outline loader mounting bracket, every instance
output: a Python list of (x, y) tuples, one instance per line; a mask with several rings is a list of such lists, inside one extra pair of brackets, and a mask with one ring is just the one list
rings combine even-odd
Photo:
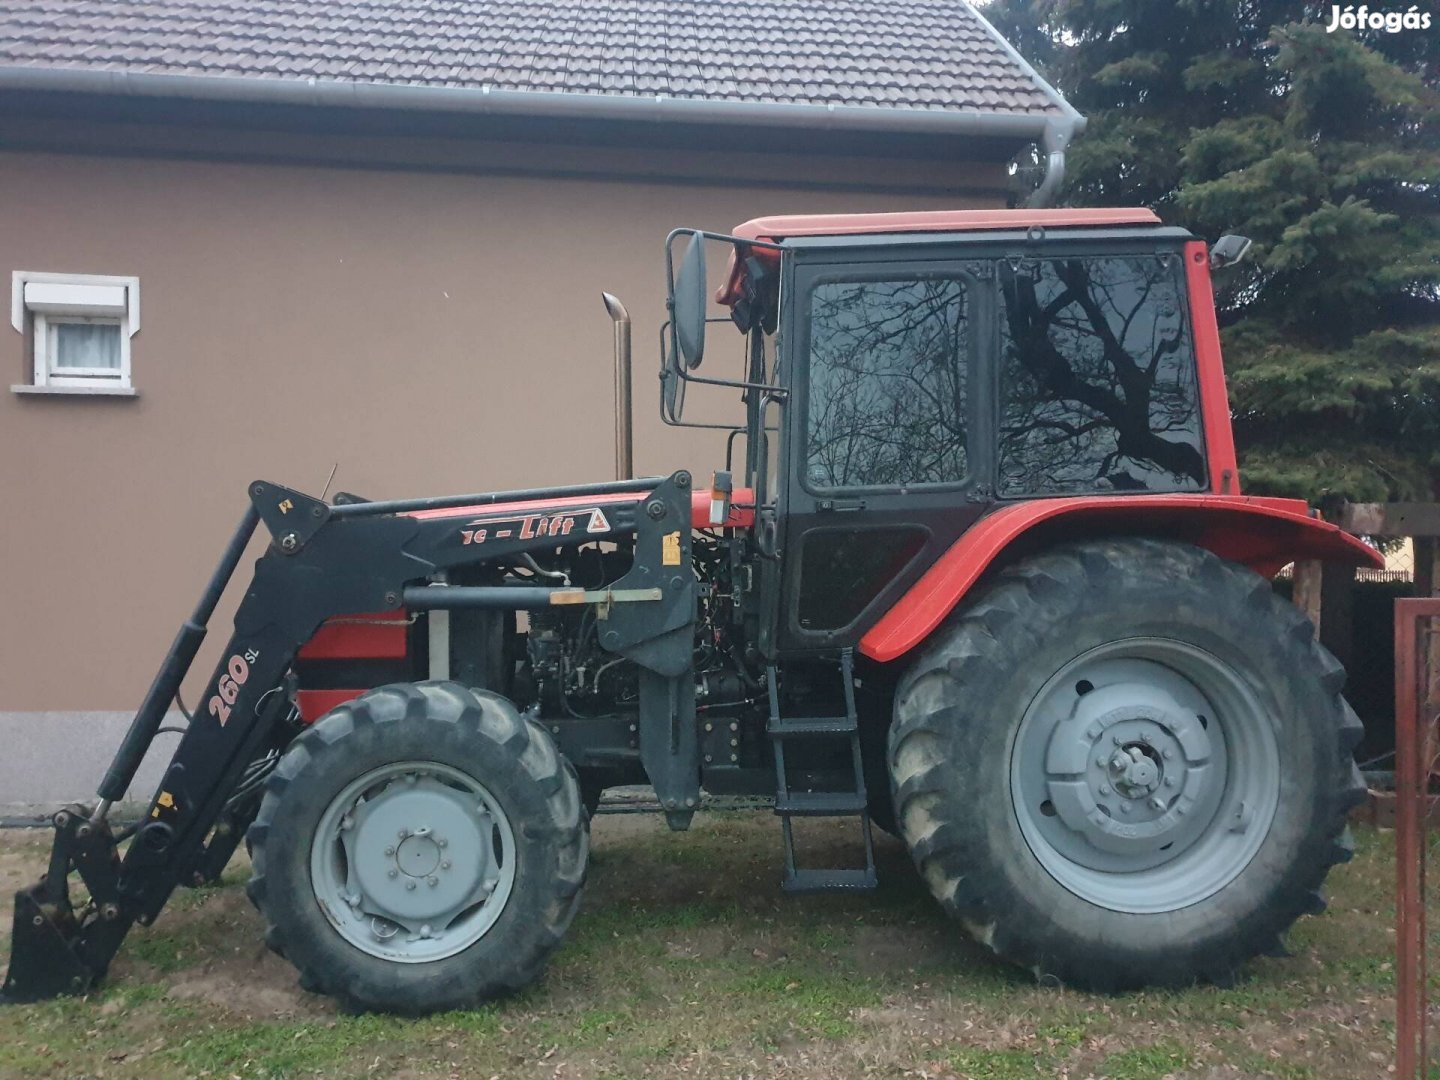
[[(47, 873), (38, 884), (18, 891), (16, 898), (9, 970), (0, 992), (0, 1003), (28, 1003), (60, 995), (85, 993), (105, 973), (134, 916), (122, 902), (118, 884), (119, 862), (115, 839), (106, 821), (90, 822), (87, 808), (72, 804), (54, 816), (56, 839)], [(69, 874), (76, 871), (92, 899), (78, 914), (69, 896)]]
[(296, 554), (331, 517), (330, 507), (321, 501), (292, 489), (266, 481), (253, 481), (249, 489), (252, 503), (279, 550), (286, 555)]

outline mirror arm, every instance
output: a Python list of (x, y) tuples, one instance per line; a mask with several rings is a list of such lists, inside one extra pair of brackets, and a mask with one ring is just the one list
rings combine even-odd
[[(746, 390), (752, 389), (761, 391), (772, 395), (776, 401), (783, 404), (788, 398), (788, 392), (786, 388), (761, 382), (741, 381), (715, 379), (693, 375), (681, 371), (681, 377), (687, 382), (699, 384)], [(723, 425), (727, 430), (735, 425)]]

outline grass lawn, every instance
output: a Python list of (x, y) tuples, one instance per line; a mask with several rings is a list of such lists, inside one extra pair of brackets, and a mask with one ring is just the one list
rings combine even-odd
[[(1105, 997), (1035, 986), (1024, 973), (995, 962), (938, 912), (896, 841), (878, 836), (882, 888), (870, 897), (785, 897), (778, 888), (779, 829), (768, 812), (700, 814), (690, 834), (669, 834), (652, 815), (602, 815), (594, 825), (594, 853), (585, 905), (544, 981), (519, 997), (481, 1010), (416, 1020), (339, 1015), (329, 1001), (300, 991), (288, 964), (264, 950), (259, 923), (240, 886), (249, 870), (238, 858), (218, 888), (179, 892), (154, 928), (133, 930), (102, 989), (88, 997), (0, 1009), (0, 1077), (284, 1077), (767, 1078), (896, 1077), (1001, 1080), (1055, 1076), (1077, 1078), (1383, 1077), (1393, 1060), (1393, 842), (1389, 833), (1361, 832), (1355, 861), (1332, 874), (1329, 912), (1302, 920), (1290, 936), (1291, 957), (1258, 961), (1239, 987)], [(49, 834), (0, 831), (0, 890), (5, 895), (41, 871)], [(813, 856), (838, 863), (853, 851), (843, 824), (823, 823), (807, 833)], [(0, 932), (0, 960), (8, 956), (9, 913)]]

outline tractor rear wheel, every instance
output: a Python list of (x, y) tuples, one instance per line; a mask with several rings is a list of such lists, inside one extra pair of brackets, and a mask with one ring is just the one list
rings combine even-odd
[(1365, 792), (1351, 755), (1362, 728), (1340, 695), (1344, 670), (1314, 639), (1311, 623), (1258, 576), (1196, 547), (1147, 539), (1123, 538), (1071, 545), (1031, 558), (1006, 571), (941, 629), (900, 683), (890, 740), (891, 778), (903, 836), (933, 893), (985, 946), (1045, 979), (1105, 991), (1228, 981), (1254, 955), (1282, 951), (1282, 936), (1297, 917), (1324, 908), (1318, 891), (1330, 866), (1350, 856), (1345, 816)]
[(290, 745), (271, 778), (250, 836), (254, 866), (248, 892), (267, 922), (266, 942), (299, 969), (302, 986), (337, 997), (349, 1008), (417, 1014), (469, 1006), (523, 987), (538, 977), (577, 909), (588, 856), (588, 824), (575, 774), (543, 729), (521, 717), (506, 699), (446, 681), (383, 686), (331, 711)]

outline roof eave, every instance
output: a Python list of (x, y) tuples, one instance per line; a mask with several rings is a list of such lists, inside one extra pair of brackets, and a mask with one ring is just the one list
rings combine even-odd
[(991, 113), (909, 107), (851, 106), (721, 101), (660, 95), (642, 96), (499, 90), (487, 88), (421, 86), (313, 79), (176, 75), (134, 71), (32, 66), (0, 66), (0, 89), (308, 106), (462, 113), (504, 116), (536, 116), (835, 130), (902, 132), (956, 137), (1013, 138), (1018, 141), (1065, 145), (1085, 120), (1062, 100), (1063, 111), (1039, 113)]

